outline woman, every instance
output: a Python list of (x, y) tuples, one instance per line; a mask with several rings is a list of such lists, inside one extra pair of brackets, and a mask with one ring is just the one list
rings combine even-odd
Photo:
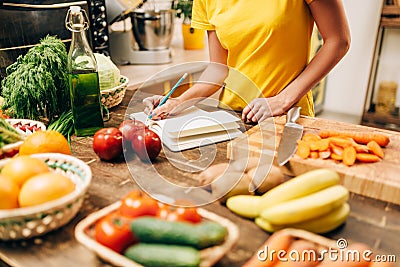
[[(166, 103), (152, 111), (153, 118), (163, 118), (169, 114), (179, 112), (182, 108), (192, 104), (199, 99), (210, 96), (218, 90), (224, 81), (227, 85), (220, 95), (220, 102), (228, 107), (241, 112), (243, 121), (260, 122), (269, 117), (283, 114), (294, 105), (301, 106), (303, 115), (314, 116), (314, 112), (311, 88), (326, 75), (343, 57), (347, 53), (350, 42), (350, 33), (344, 9), (341, 0), (194, 0), (192, 19), (192, 27), (207, 30), (208, 38), (210, 62), (215, 64), (211, 64), (204, 72), (202, 77), (209, 82), (196, 84), (178, 97), (169, 99)], [(314, 21), (323, 39), (323, 45), (313, 59), (309, 61), (310, 42)], [(242, 74), (255, 84), (253, 88), (235, 83), (235, 78), (230, 76), (227, 68), (221, 66), (226, 66)], [(143, 101), (146, 106), (145, 112), (149, 112), (159, 104), (161, 96), (148, 97)]]

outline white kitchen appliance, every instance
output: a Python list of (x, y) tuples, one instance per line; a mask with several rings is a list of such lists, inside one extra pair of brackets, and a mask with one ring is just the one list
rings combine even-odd
[(118, 65), (131, 64), (161, 64), (170, 63), (172, 60), (170, 45), (174, 29), (175, 12), (171, 8), (172, 4), (170, 0), (161, 3), (154, 0), (148, 3), (143, 3), (139, 0), (130, 1), (124, 0), (106, 0), (107, 13), (107, 18), (109, 22), (110, 54), (112, 60)]

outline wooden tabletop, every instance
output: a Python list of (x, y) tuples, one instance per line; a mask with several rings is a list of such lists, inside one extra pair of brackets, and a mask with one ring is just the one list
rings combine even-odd
[[(93, 178), (82, 207), (77, 216), (65, 226), (44, 236), (22, 241), (0, 242), (0, 266), (25, 266), (29, 267), (42, 266), (50, 267), (69, 266), (110, 266), (76, 241), (74, 235), (74, 227), (78, 222), (91, 213), (113, 203), (136, 187), (131, 173), (135, 175), (146, 173), (141, 165), (128, 169), (126, 162), (122, 160), (113, 163), (100, 161), (92, 149), (92, 137), (83, 138), (75, 137), (72, 141), (73, 155), (88, 163), (93, 173)], [(350, 242), (362, 242), (388, 255), (394, 255), (400, 263), (400, 206), (352, 194), (350, 201), (351, 213), (345, 225), (326, 236), (336, 240), (343, 237)], [(269, 236), (251, 221), (237, 216), (220, 204), (216, 202), (203, 207), (227, 218), (239, 226), (240, 236), (238, 243), (233, 248), (216, 266), (242, 266), (247, 259), (252, 256)], [(175, 168), (168, 160), (164, 154), (160, 154), (153, 166), (170, 179), (186, 184), (196, 185), (196, 173), (188, 173)], [(123, 119), (133, 91), (127, 90), (124, 100), (119, 106), (111, 109), (110, 120), (106, 122), (106, 126), (118, 126)], [(217, 152), (213, 163), (228, 162), (226, 155), (227, 151), (227, 142), (217, 144)], [(196, 159), (199, 155), (197, 150), (190, 150), (183, 153), (186, 158)]]

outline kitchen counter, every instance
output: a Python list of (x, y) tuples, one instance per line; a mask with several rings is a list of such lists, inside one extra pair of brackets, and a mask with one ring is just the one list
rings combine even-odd
[[(77, 242), (74, 236), (74, 229), (76, 224), (89, 214), (113, 203), (137, 186), (132, 178), (131, 174), (147, 177), (149, 168), (153, 167), (168, 179), (189, 185), (196, 185), (197, 179), (197, 174), (183, 171), (173, 166), (163, 152), (153, 164), (143, 168), (143, 164), (131, 165), (136, 167), (129, 169), (123, 159), (116, 162), (101, 162), (92, 150), (92, 138), (79, 138), (75, 137), (72, 141), (73, 155), (88, 163), (93, 173), (93, 179), (84, 201), (83, 205), (76, 217), (69, 223), (60, 229), (39, 237), (24, 241), (0, 242), (0, 266), (33, 267), (57, 267), (61, 266), (72, 267), (78, 266), (93, 267), (111, 266), (100, 259), (92, 252)], [(352, 194), (350, 199), (351, 213), (345, 225), (325, 236), (335, 239), (344, 238), (350, 243), (357, 242), (363, 242), (386, 255), (395, 255), (399, 262), (400, 252), (400, 206)], [(242, 218), (234, 214), (221, 204), (215, 202), (203, 207), (204, 208), (227, 218), (236, 224), (239, 228), (240, 236), (237, 243), (216, 266), (242, 266), (245, 261), (252, 256), (265, 241), (269, 235), (258, 227), (253, 221)], [(117, 126), (123, 120), (126, 109), (134, 90), (128, 90), (122, 103), (117, 107), (110, 109), (111, 117), (105, 126)], [(215, 157), (213, 164), (227, 162), (227, 142), (217, 143)], [(183, 152), (186, 160), (180, 164), (186, 164), (188, 159), (196, 160), (199, 156), (198, 150), (194, 149)], [(331, 122), (320, 119), (322, 123), (328, 124)], [(138, 161), (137, 157), (129, 160)]]

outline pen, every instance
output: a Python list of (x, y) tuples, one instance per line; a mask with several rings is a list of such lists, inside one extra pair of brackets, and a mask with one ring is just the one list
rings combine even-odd
[[(157, 107), (159, 107), (165, 103), (172, 94), (183, 81), (187, 76), (189, 74), (185, 73), (184, 74), (177, 82), (164, 98), (161, 100)], [(148, 117), (148, 119), (152, 119), (153, 114), (151, 112)]]

